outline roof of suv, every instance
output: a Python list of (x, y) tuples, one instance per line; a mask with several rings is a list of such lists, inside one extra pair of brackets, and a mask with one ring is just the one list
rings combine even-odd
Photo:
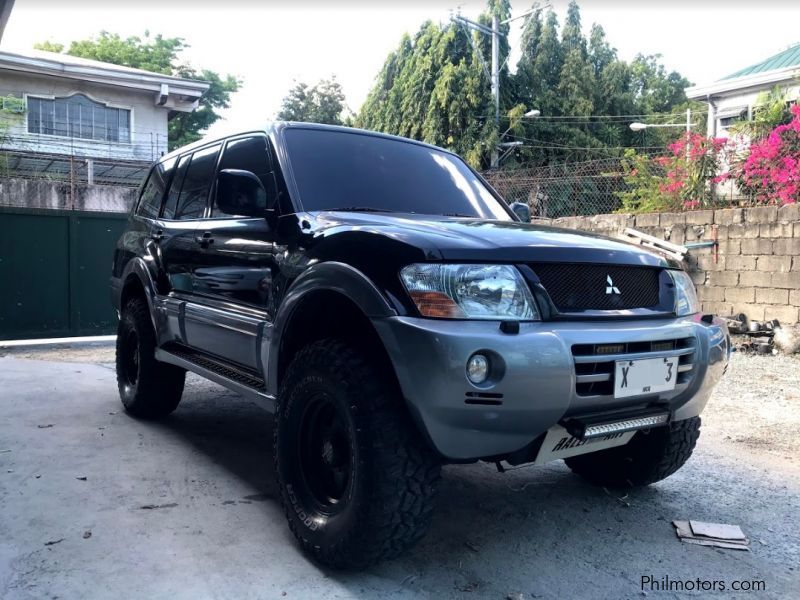
[(163, 161), (215, 142), (220, 142), (231, 137), (253, 133), (267, 133), (278, 132), (284, 129), (292, 128), (313, 129), (336, 131), (347, 133), (354, 133), (410, 143), (424, 147), (452, 154), (452, 151), (427, 143), (403, 137), (380, 132), (344, 126), (322, 124), (316, 123), (285, 121), (266, 122), (265, 126), (233, 131), (220, 135), (207, 137), (169, 152), (160, 158), (159, 162)]

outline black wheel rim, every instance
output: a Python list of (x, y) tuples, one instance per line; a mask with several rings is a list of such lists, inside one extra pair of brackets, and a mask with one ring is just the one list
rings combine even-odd
[(126, 383), (130, 386), (135, 386), (138, 380), (139, 364), (140, 359), (139, 354), (139, 348), (138, 337), (135, 330), (129, 330), (126, 334), (123, 347), (124, 349), (122, 359), (122, 373)]
[(298, 439), (300, 464), (303, 486), (310, 498), (321, 512), (332, 514), (341, 509), (352, 479), (352, 465), (351, 436), (346, 417), (336, 403), (324, 394), (313, 398), (306, 406), (301, 420)]

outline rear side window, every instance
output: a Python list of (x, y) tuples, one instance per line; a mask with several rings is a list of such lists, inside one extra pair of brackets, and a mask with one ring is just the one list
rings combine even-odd
[(143, 188), (137, 208), (136, 214), (142, 217), (153, 219), (158, 218), (164, 194), (175, 164), (175, 159), (171, 159), (157, 164), (151, 169), (148, 179)]
[[(255, 174), (261, 181), (267, 193), (267, 206), (273, 206), (275, 202), (275, 185), (273, 175), (271, 171), (270, 160), (266, 138), (262, 136), (251, 137), (232, 140), (227, 143), (220, 162), (219, 170), (228, 169), (236, 169), (249, 171)], [(212, 216), (219, 217), (230, 216), (218, 209), (215, 204)]]
[(177, 206), (178, 200), (186, 173), (191, 160), (191, 155), (185, 155), (180, 159), (171, 183), (164, 206), (162, 218), (167, 219), (174, 219)]
[(181, 220), (203, 218), (210, 186), (213, 178), (217, 159), (221, 145), (218, 144), (198, 151), (193, 154), (182, 183), (177, 203), (174, 219)]

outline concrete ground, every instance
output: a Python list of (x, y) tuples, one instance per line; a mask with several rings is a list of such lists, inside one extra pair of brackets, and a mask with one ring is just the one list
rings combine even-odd
[[(737, 357), (704, 416), (704, 429), (694, 458), (672, 478), (622, 498), (583, 483), (561, 463), (498, 474), (490, 464), (445, 467), (437, 512), (431, 531), (420, 545), (403, 557), (360, 573), (338, 573), (312, 564), (298, 551), (277, 501), (271, 460), (269, 415), (237, 396), (191, 375), (182, 405), (172, 416), (158, 424), (137, 421), (125, 415), (118, 400), (109, 346), (76, 353), (84, 362), (63, 362), (76, 357), (74, 350), (7, 351), (0, 361), (0, 598), (398, 598), (574, 598), (705, 597), (710, 593), (681, 594), (641, 588), (641, 578), (722, 581), (729, 591), (734, 581), (764, 581), (765, 591), (715, 593), (715, 597), (796, 598), (800, 590), (800, 461), (797, 453), (800, 424), (800, 361), (791, 357)], [(676, 538), (671, 520), (690, 519), (739, 524), (751, 540), (750, 552), (687, 545)]]

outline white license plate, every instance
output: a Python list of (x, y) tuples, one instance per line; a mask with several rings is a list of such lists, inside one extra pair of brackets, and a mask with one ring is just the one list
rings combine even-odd
[(615, 371), (614, 398), (624, 398), (632, 396), (651, 394), (673, 390), (676, 382), (678, 366), (678, 357), (617, 361)]

